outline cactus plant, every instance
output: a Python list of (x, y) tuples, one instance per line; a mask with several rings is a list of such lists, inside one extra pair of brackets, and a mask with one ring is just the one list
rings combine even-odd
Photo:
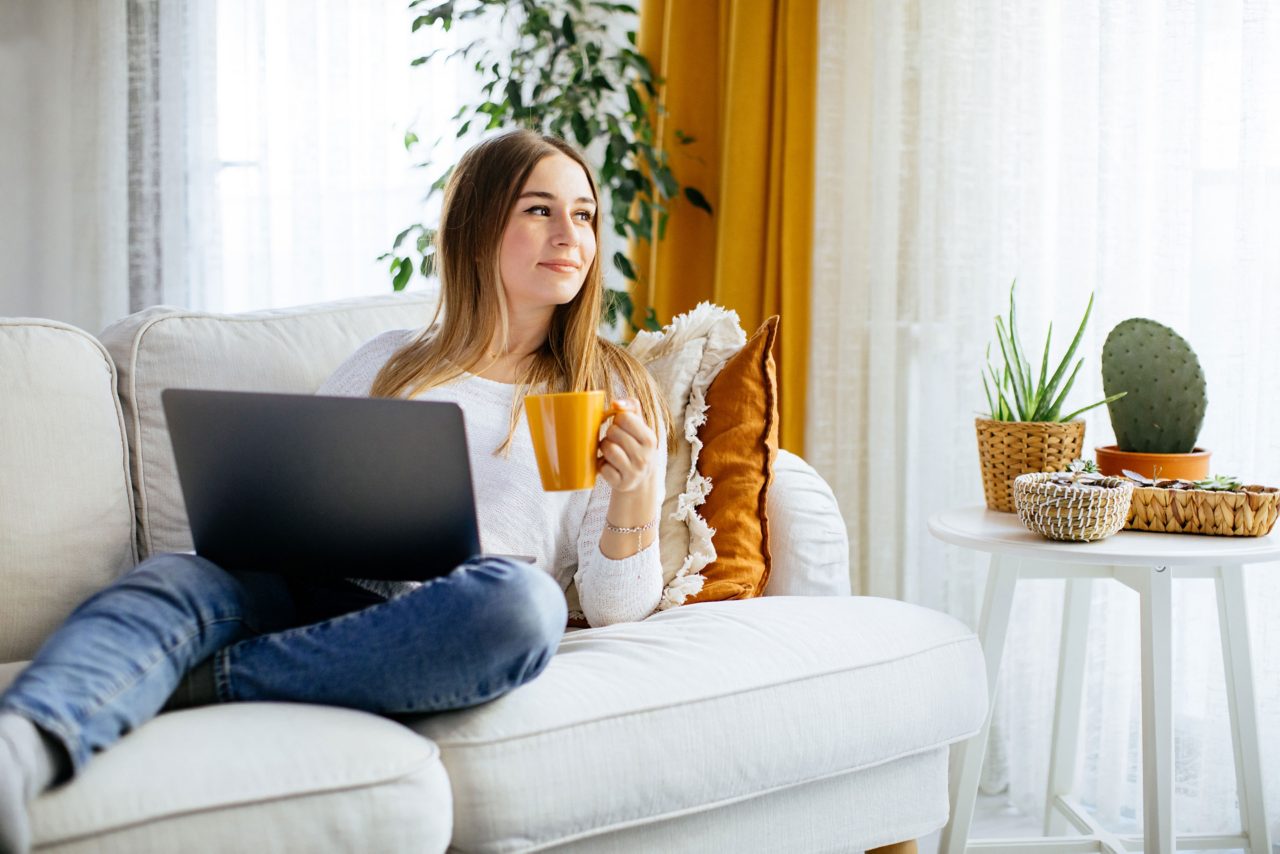
[(1127, 452), (1181, 454), (1193, 452), (1203, 422), (1207, 403), (1205, 378), (1197, 356), (1188, 343), (1172, 329), (1147, 318), (1130, 318), (1114, 327), (1105, 341), (1101, 358), (1104, 393), (1108, 396), (1127, 391), (1127, 396), (1109, 401), (1108, 409), (1119, 449)]

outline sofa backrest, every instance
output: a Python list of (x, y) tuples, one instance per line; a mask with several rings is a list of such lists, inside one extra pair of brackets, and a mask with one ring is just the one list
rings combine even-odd
[[(0, 663), (29, 659), (45, 636), (83, 599), (151, 553), (190, 550), (190, 536), (159, 395), (167, 386), (312, 394), (334, 369), (363, 342), (388, 329), (420, 327), (431, 319), (437, 301), (434, 293), (405, 293), (227, 316), (158, 306), (125, 318), (100, 333), (102, 343), (80, 330), (54, 321), (0, 318)], [(829, 486), (805, 461), (784, 452), (779, 455), (768, 499), (774, 564), (766, 595), (845, 595), (849, 594), (847, 533)]]
[(437, 301), (434, 293), (410, 292), (232, 315), (197, 312), (160, 305), (134, 314), (108, 327), (100, 336), (118, 370), (118, 390), (132, 453), (131, 471), (137, 517), (138, 559), (160, 552), (191, 550), (192, 542), (160, 397), (161, 390), (169, 387), (312, 394), (341, 362), (367, 340), (388, 329), (421, 327), (431, 319)]
[(0, 317), (0, 663), (29, 659), (45, 636), (62, 621), (79, 602), (136, 563), (133, 511), (125, 429), (115, 391), (115, 372), (110, 358), (99, 342), (83, 330), (51, 320)]

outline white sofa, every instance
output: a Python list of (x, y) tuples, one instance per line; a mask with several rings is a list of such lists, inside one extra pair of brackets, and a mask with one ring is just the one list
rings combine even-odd
[[(537, 680), (492, 703), (462, 712), (396, 721), (349, 710), (288, 704), (230, 704), (161, 715), (95, 759), (78, 779), (37, 799), (31, 810), (37, 852), (303, 851), (579, 851), (750, 852), (857, 851), (921, 837), (947, 821), (948, 745), (976, 733), (986, 713), (985, 670), (976, 637), (947, 615), (897, 601), (848, 595), (847, 537), (832, 495), (817, 473), (796, 456), (782, 454), (768, 501), (773, 537), (773, 575), (765, 598), (675, 608), (638, 623), (567, 632), (554, 660)], [(190, 548), (159, 402), (165, 385), (309, 392), (360, 343), (383, 329), (419, 326), (430, 314), (426, 295), (400, 294), (252, 314), (212, 315), (155, 307), (120, 321), (96, 337), (64, 324), (36, 319), (0, 318), (0, 663), (2, 687), (79, 600), (152, 552)]]

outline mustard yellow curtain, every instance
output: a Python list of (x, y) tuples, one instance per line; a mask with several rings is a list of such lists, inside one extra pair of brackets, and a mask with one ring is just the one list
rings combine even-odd
[[(654, 244), (636, 260), (642, 281), (636, 293), (638, 312), (651, 305), (662, 323), (705, 299), (737, 311), (749, 335), (771, 314), (782, 316), (777, 347), (782, 447), (803, 454), (811, 265), (818, 0), (642, 0), (637, 46), (664, 80), (665, 114), (659, 117), (659, 137), (680, 183), (700, 189), (714, 208), (712, 217), (682, 199), (673, 205), (665, 239)], [(677, 130), (696, 141), (681, 145)]]

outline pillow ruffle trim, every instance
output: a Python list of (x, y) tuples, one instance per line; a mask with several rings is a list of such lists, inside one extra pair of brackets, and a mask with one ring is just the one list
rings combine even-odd
[(644, 364), (683, 346), (690, 339), (701, 337), (707, 339), (701, 363), (692, 383), (689, 400), (684, 413), (683, 438), (691, 448), (690, 468), (686, 475), (685, 491), (677, 498), (677, 507), (670, 519), (686, 523), (690, 534), (689, 552), (675, 575), (665, 586), (657, 610), (661, 611), (680, 605), (701, 591), (705, 581), (702, 571), (716, 559), (713, 537), (715, 532), (696, 509), (704, 503), (713, 486), (711, 479), (699, 474), (698, 463), (703, 444), (697, 433), (707, 420), (706, 392), (726, 362), (746, 345), (746, 336), (736, 312), (707, 302), (701, 302), (692, 310), (676, 317), (661, 333), (644, 331), (638, 333), (628, 347), (628, 352)]

